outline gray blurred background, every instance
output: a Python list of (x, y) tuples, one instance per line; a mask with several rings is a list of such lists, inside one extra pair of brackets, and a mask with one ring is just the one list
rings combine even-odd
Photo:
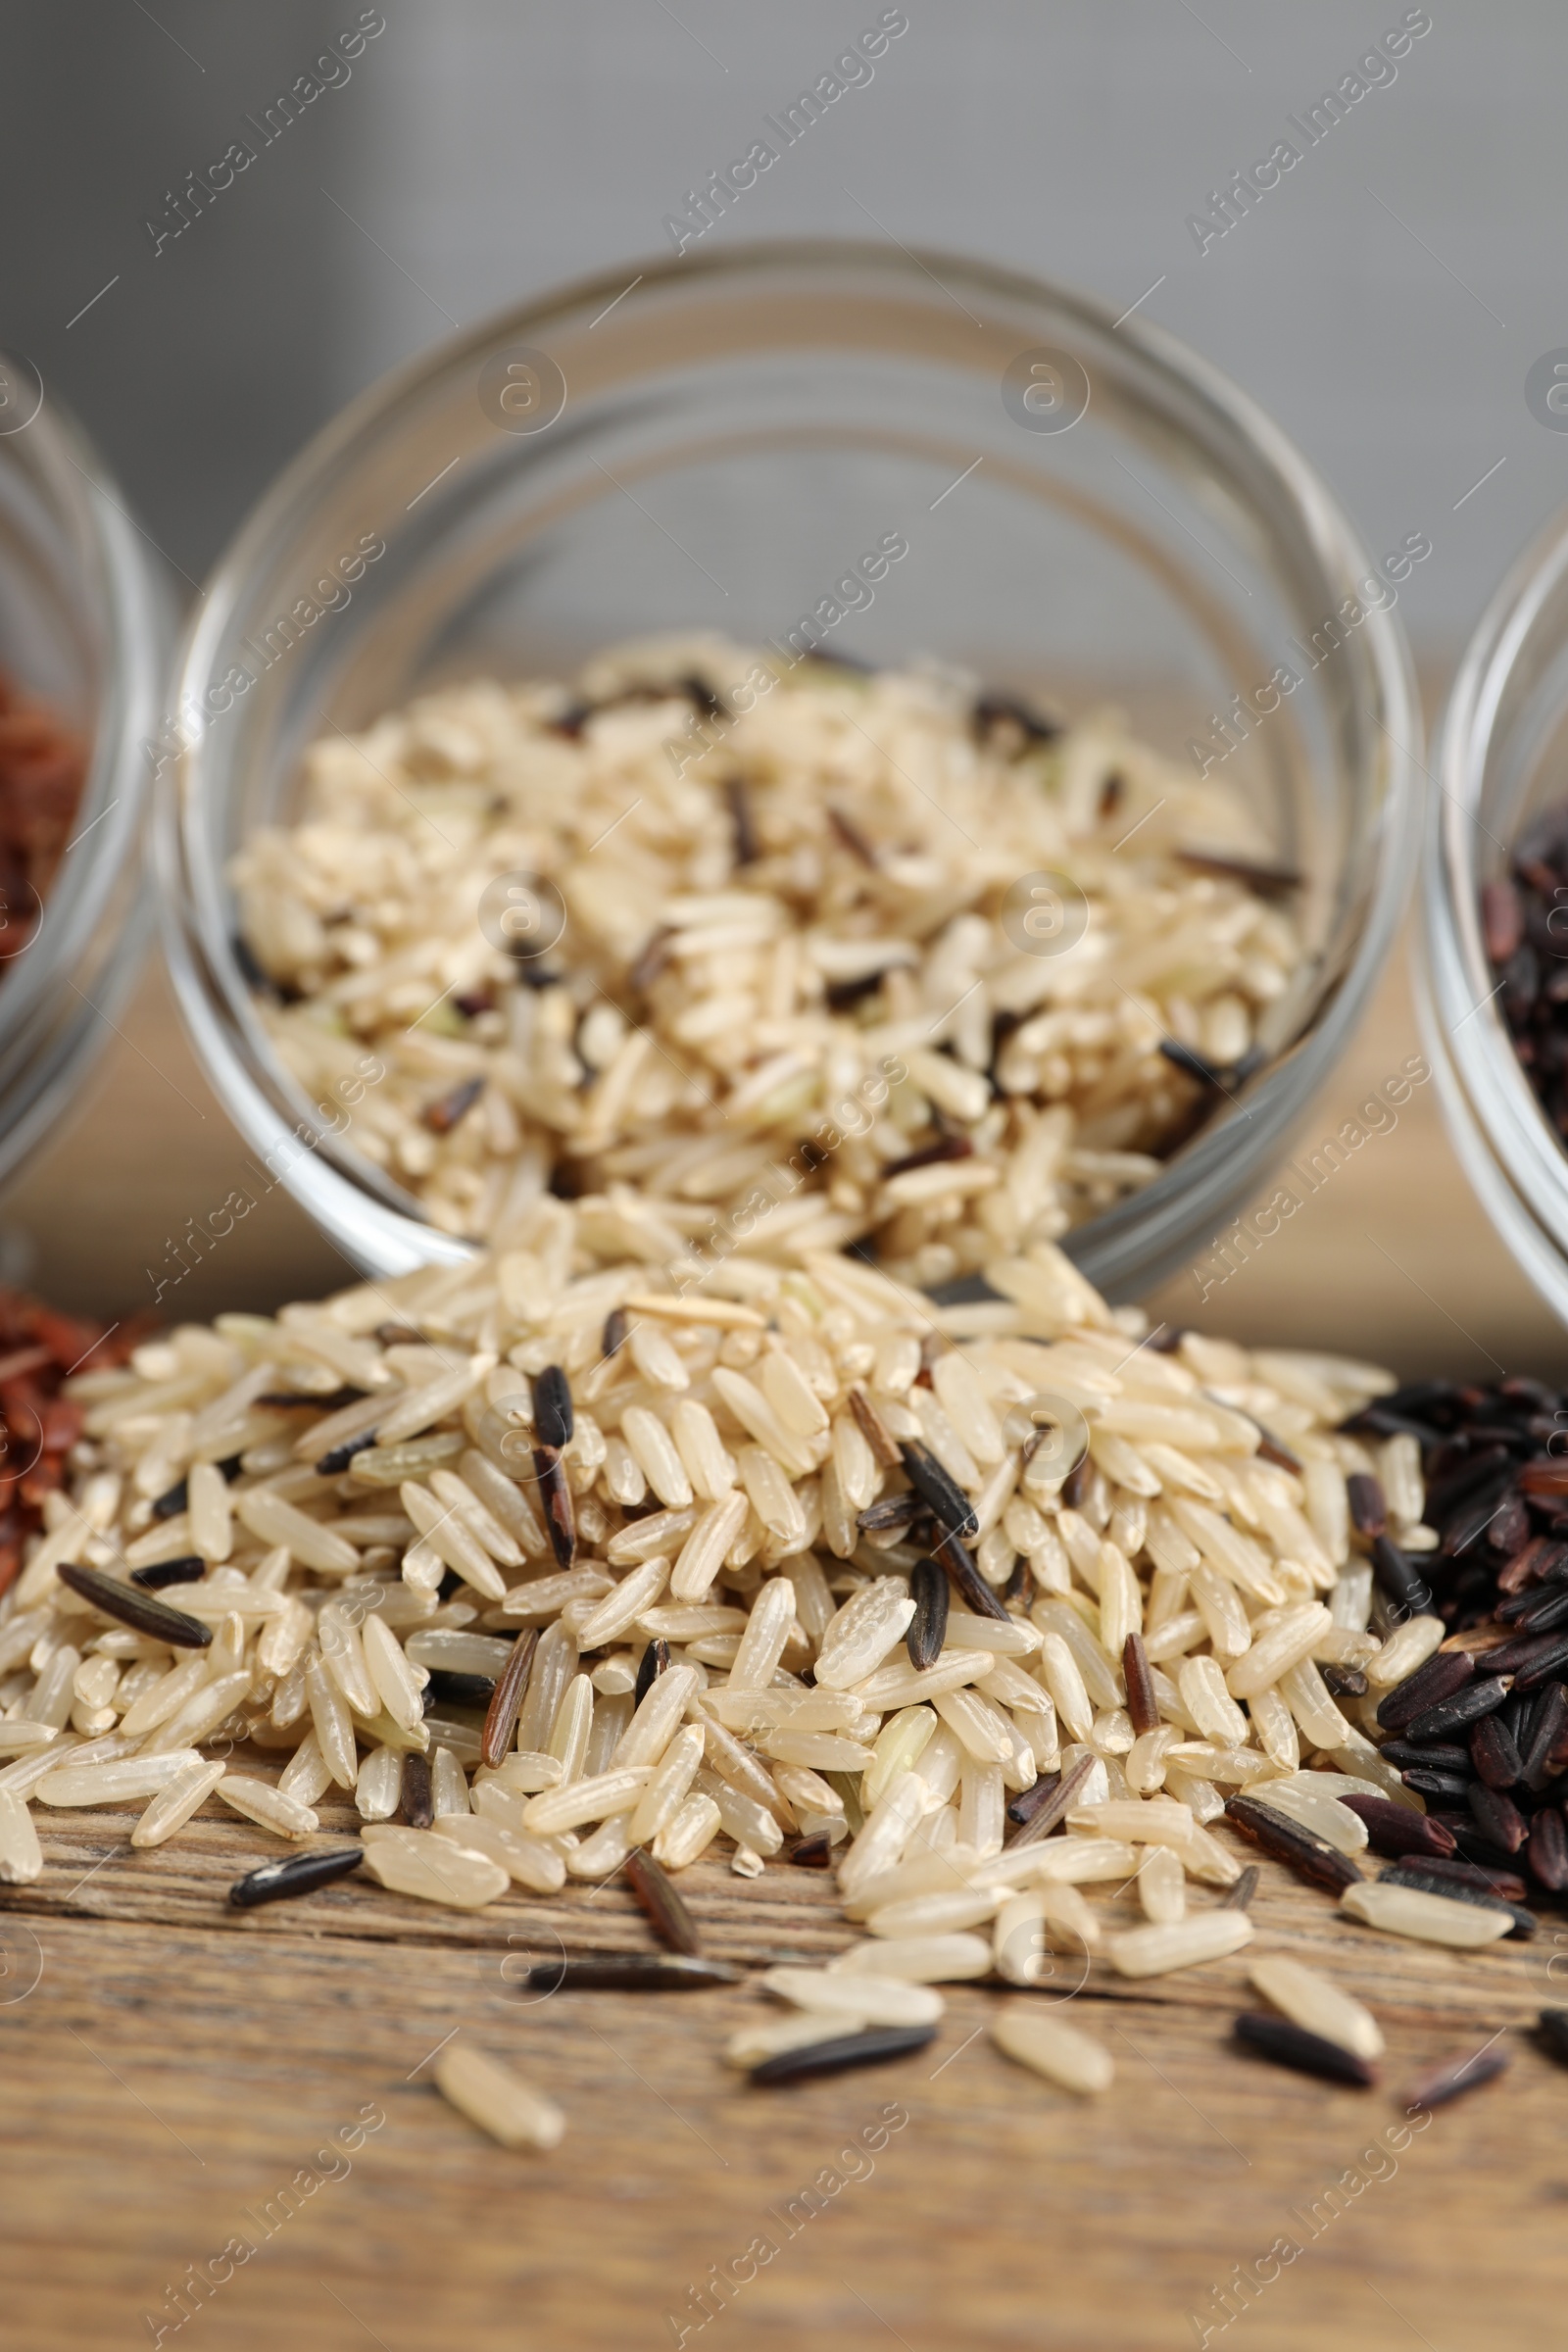
[[(1496, 0), (1488, 10), (1320, 0), (1310, 10), (1238, 0), (906, 0), (907, 31), (704, 243), (832, 232), (967, 252), (1062, 279), (1170, 329), (1226, 369), (1295, 436), (1376, 544), (1424, 530), (1435, 546), (1400, 606), (1433, 695), (1506, 561), (1568, 492), (1568, 433), (1544, 429), (1524, 400), (1531, 362), (1568, 339), (1559, 159), (1568, 12), (1544, 0)], [(818, 0), (770, 9), (753, 0), (383, 0), (378, 10), (302, 0), (9, 0), (0, 104), (1, 338), (28, 353), (104, 447), (145, 530), (193, 587), (279, 465), (348, 397), (430, 342), (552, 282), (671, 250), (663, 219), (884, 12)], [(220, 1168), (229, 1142), (217, 1109), (179, 1149), (154, 1142), (173, 1097), (117, 1047), (75, 1126), (0, 1204), (0, 1250), (65, 1297), (116, 1310), (145, 1302), (144, 1271), (184, 1212), (192, 1151)], [(1389, 31), (1429, 23), (1400, 59), (1246, 217), (1202, 250), (1189, 223), (1230, 176), (1268, 152)], [(384, 22), (358, 59), (175, 237), (179, 195), (340, 33)], [(190, 1312), (334, 1279), (343, 1269), (280, 1199)], [(1449, 1196), (1482, 1271), (1476, 1305), (1416, 1315), (1413, 1340), (1467, 1361), (1472, 1320), (1494, 1297), (1544, 1347), (1545, 1330), (1461, 1188)], [(152, 983), (134, 1033), (180, 1091), (201, 1089)], [(112, 1136), (122, 1183), (106, 1202), (96, 1145)], [(1228, 1318), (1266, 1312), (1262, 1274)]]
[[(1200, 253), (1186, 220), (1408, 14), (1399, 1), (1319, 0), (1312, 9), (1190, 0), (907, 0), (908, 32), (704, 242), (803, 233), (883, 234), (1048, 272), (1167, 326), (1223, 367), (1283, 422), (1376, 540), (1424, 528), (1436, 544), (1403, 607), (1421, 651), (1439, 661), (1461, 639), (1509, 553), (1568, 489), (1568, 435), (1545, 431), (1525, 409), (1529, 363), (1568, 337), (1558, 162), (1568, 63), (1568, 12), (1544, 0), (1432, 1), (1432, 28), (1240, 224)], [(156, 253), (145, 220), (170, 219), (169, 201), (362, 14), (355, 2), (221, 0), (8, 0), (0, 143), (5, 337), (29, 352), (104, 444), (148, 529), (183, 570), (199, 577), (280, 462), (351, 394), (452, 329), (558, 280), (670, 249), (662, 219), (883, 12), (815, 0), (781, 9), (714, 0), (381, 0), (386, 29), (190, 227)]]

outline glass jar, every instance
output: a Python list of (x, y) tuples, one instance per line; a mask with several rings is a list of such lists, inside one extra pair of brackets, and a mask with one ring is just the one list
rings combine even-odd
[(245, 1137), (350, 1259), (370, 1273), (461, 1258), (469, 1245), (436, 1230), (278, 1064), (249, 993), (224, 868), (253, 827), (288, 821), (305, 747), (464, 674), (562, 675), (615, 639), (690, 626), (752, 642), (785, 633), (882, 533), (902, 531), (910, 549), (843, 648), (878, 665), (932, 656), (1076, 714), (1113, 698), (1143, 736), (1175, 758), (1237, 779), (1302, 881), (1305, 968), (1268, 1016), (1266, 1061), (1145, 1190), (1078, 1228), (1067, 1245), (1093, 1280), (1127, 1297), (1179, 1264), (1242, 1207), (1339, 1055), (1390, 947), (1413, 859), (1412, 784), (1420, 723), (1396, 600), (1328, 493), (1281, 433), (1237, 389), (1159, 331), (1064, 291), (969, 262), (844, 242), (702, 254), (564, 289), (452, 341), (363, 396), (301, 455), (254, 512), (214, 576), (184, 647), (178, 703), (190, 721), (160, 819), (172, 963), (185, 1018), (213, 1084)]
[(1512, 846), (1536, 810), (1562, 802), (1568, 789), (1568, 514), (1565, 507), (1521, 554), (1492, 598), (1457, 667), (1442, 725), (1424, 849), (1420, 1011), (1426, 1048), (1451, 1139), (1477, 1196), (1523, 1270), (1561, 1321), (1568, 1325), (1568, 1152), (1543, 1110), (1512, 1047), (1483, 937), (1480, 902), (1483, 885), (1505, 874)]
[(142, 830), (161, 719), (161, 697), (174, 642), (175, 615), (164, 564), (131, 520), (100, 458), (50, 397), (26, 360), (0, 355), (0, 667), (12, 684), (46, 704), (89, 745), (86, 773), (70, 842), (42, 906), (3, 910), (27, 936), (24, 948), (0, 961), (0, 1178), (10, 1174), (37, 1146), (79, 1088), (86, 1066), (109, 1035), (150, 936), (153, 901), (143, 866)]

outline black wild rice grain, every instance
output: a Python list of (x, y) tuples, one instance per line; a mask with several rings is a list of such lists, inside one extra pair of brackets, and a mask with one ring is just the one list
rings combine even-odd
[(1543, 1693), (1532, 1716), (1523, 1773), (1524, 1785), (1534, 1791), (1541, 1791), (1568, 1760), (1568, 1690), (1562, 1683), (1552, 1683)]
[(899, 1451), (911, 1486), (950, 1533), (961, 1540), (973, 1540), (979, 1531), (974, 1506), (925, 1445), (913, 1440), (900, 1442)]
[(267, 1394), (255, 1399), (256, 1404), (278, 1409), (309, 1409), (317, 1414), (334, 1411), (364, 1399), (368, 1392), (356, 1386), (345, 1385), (326, 1395), (298, 1391), (280, 1391)]
[(1534, 1588), (1501, 1602), (1495, 1612), (1498, 1622), (1509, 1624), (1522, 1631), (1544, 1632), (1568, 1621), (1568, 1584), (1557, 1582), (1544, 1588)]
[(1528, 1678), (1531, 1669), (1543, 1663), (1551, 1666), (1553, 1655), (1568, 1647), (1560, 1633), (1549, 1631), (1544, 1634), (1532, 1629), (1515, 1629), (1512, 1638), (1475, 1653), (1478, 1673), (1484, 1675), (1509, 1675), (1517, 1678), (1516, 1688), (1530, 1688)]
[(1413, 1740), (1442, 1739), (1453, 1732), (1466, 1728), (1502, 1703), (1507, 1694), (1500, 1682), (1494, 1679), (1479, 1679), (1468, 1684), (1449, 1697), (1424, 1710), (1404, 1727)]
[(946, 1570), (954, 1586), (973, 1613), (1010, 1623), (1005, 1604), (981, 1575), (962, 1544), (954, 1535), (944, 1534), (932, 1544), (935, 1557)]
[(732, 715), (723, 701), (696, 671), (686, 673), (679, 681), (681, 691), (685, 694), (701, 716), (710, 719), (728, 720)]
[(1248, 1865), (1221, 1899), (1221, 1906), (1249, 1912), (1261, 1877), (1258, 1865)]
[(1424, 1855), (1411, 1864), (1429, 1877), (1465, 1884), (1500, 1897), (1507, 1902), (1524, 1902), (1528, 1891), (1525, 1881), (1515, 1873), (1455, 1858)]
[(1362, 1536), (1370, 1539), (1386, 1534), (1388, 1519), (1386, 1499), (1381, 1483), (1376, 1477), (1363, 1473), (1351, 1473), (1346, 1480), (1348, 1500), (1352, 1524)]
[(607, 1316), (603, 1329), (601, 1344), (602, 1355), (606, 1360), (615, 1355), (625, 1340), (629, 1326), (627, 1311), (622, 1307), (616, 1307)]
[(61, 1581), (103, 1613), (171, 1647), (205, 1648), (214, 1641), (212, 1628), (101, 1572), (70, 1563), (62, 1563), (57, 1570)]
[(1446, 1474), (1436, 1475), (1430, 1483), (1427, 1500), (1437, 1522), (1447, 1521), (1460, 1505), (1471, 1502), (1476, 1494), (1496, 1482), (1498, 1471), (1507, 1472), (1511, 1458), (1508, 1443), (1485, 1445), (1460, 1461)]
[(1225, 1072), (1196, 1049), (1167, 1036), (1159, 1041), (1158, 1052), (1170, 1063), (1206, 1086), (1224, 1092)]
[(924, 1513), (925, 1507), (917, 1494), (913, 1491), (879, 1499), (858, 1514), (857, 1524), (861, 1532), (869, 1534), (902, 1532)]
[(424, 1754), (412, 1750), (405, 1753), (401, 1770), (400, 1800), (402, 1818), (410, 1828), (429, 1830), (434, 1819), (430, 1766)]
[(1478, 1783), (1473, 1785), (1468, 1792), (1468, 1802), (1477, 1826), (1483, 1837), (1507, 1854), (1518, 1854), (1528, 1834), (1528, 1826), (1518, 1807), (1505, 1792)]
[(1004, 692), (988, 690), (977, 697), (972, 707), (972, 724), (978, 741), (983, 743), (996, 731), (1014, 732), (1028, 742), (1039, 743), (1053, 741), (1062, 732), (1058, 723), (1042, 715), (1021, 698)]
[(541, 1494), (546, 1509), (548, 1531), (557, 1564), (564, 1571), (572, 1567), (576, 1550), (576, 1533), (574, 1508), (570, 1488), (558, 1451), (548, 1446), (535, 1446), (533, 1460)]
[(1041, 1774), (1028, 1789), (1009, 1796), (1005, 1808), (1006, 1819), (1019, 1828), (1025, 1827), (1058, 1789), (1061, 1776), (1058, 1771)]
[(659, 1675), (667, 1670), (670, 1662), (670, 1650), (667, 1642), (662, 1639), (655, 1639), (648, 1643), (640, 1660), (633, 1692), (634, 1707), (639, 1706)]
[[(1261, 1423), (1253, 1421), (1259, 1432), (1258, 1458), (1297, 1475), (1301, 1473), (1302, 1466), (1300, 1458), (1288, 1447)], [(1250, 1414), (1247, 1419), (1254, 1419)]]
[(1560, 2064), (1568, 2065), (1568, 2010), (1548, 2006), (1540, 2012), (1539, 2030), (1542, 2045), (1548, 2055)]
[(1367, 1405), (1349, 1416), (1338, 1426), (1346, 1435), (1385, 1437), (1400, 1434), (1414, 1435), (1424, 1447), (1431, 1447), (1439, 1442), (1439, 1432), (1429, 1424), (1416, 1420), (1389, 1405), (1381, 1402)]
[(647, 1991), (682, 1991), (742, 1983), (745, 1972), (727, 1962), (696, 1956), (670, 1954), (604, 1952), (563, 1956), (531, 1964), (514, 1982), (522, 1989), (538, 1992), (584, 1989)]
[(488, 1710), (496, 1689), (495, 1678), (437, 1668), (427, 1669), (428, 1679), (423, 1690), (424, 1712), (429, 1713), (437, 1704)]
[(1013, 1568), (1006, 1582), (1001, 1589), (1001, 1595), (1004, 1603), (1024, 1600), (1032, 1591), (1033, 1580), (1027, 1556), (1020, 1554), (1015, 1559)]
[(1471, 1762), (1481, 1781), (1490, 1788), (1504, 1789), (1513, 1787), (1523, 1775), (1523, 1759), (1500, 1710), (1484, 1718), (1472, 1728), (1469, 1748)]
[(573, 1402), (565, 1374), (559, 1365), (549, 1365), (535, 1376), (532, 1385), (533, 1414), (538, 1446), (559, 1452), (570, 1443), (574, 1429)]
[(1264, 864), (1253, 860), (1206, 852), (1177, 850), (1177, 859), (1196, 871), (1240, 881), (1259, 897), (1279, 899), (1302, 887), (1302, 875), (1294, 869)]
[(1279, 1859), (1305, 1882), (1337, 1895), (1347, 1886), (1359, 1883), (1361, 1875), (1354, 1862), (1309, 1831), (1252, 1797), (1238, 1793), (1226, 1799), (1225, 1815), (1235, 1828), (1274, 1858)]
[(974, 1146), (966, 1135), (945, 1136), (883, 1166), (880, 1171), (880, 1181), (887, 1182), (898, 1175), (930, 1165), (964, 1159), (972, 1155)]
[(949, 1617), (949, 1578), (933, 1559), (921, 1558), (910, 1570), (909, 1587), (916, 1610), (904, 1636), (910, 1664), (918, 1671), (934, 1666), (942, 1649)]
[(336, 1476), (345, 1471), (358, 1453), (375, 1445), (375, 1432), (372, 1428), (347, 1440), (321, 1456), (314, 1465), (317, 1474), (325, 1477)]
[(188, 1508), (188, 1480), (182, 1479), (154, 1501), (152, 1508), (154, 1518), (161, 1520), (174, 1517)]
[(878, 970), (850, 979), (829, 983), (824, 990), (824, 1001), (829, 1010), (838, 1013), (852, 1010), (855, 1005), (879, 993), (887, 976), (884, 971)]
[(206, 1562), (199, 1554), (189, 1554), (153, 1564), (130, 1572), (130, 1582), (144, 1591), (157, 1591), (167, 1587), (203, 1581), (206, 1573)]
[(761, 852), (745, 784), (739, 776), (726, 779), (723, 789), (731, 819), (734, 843), (733, 863), (736, 868), (742, 868), (757, 861)]
[(443, 1136), (452, 1132), (472, 1107), (483, 1091), (486, 1081), (483, 1076), (477, 1076), (458, 1084), (426, 1106), (422, 1114), (423, 1123), (433, 1133)]
[(1057, 1779), (1055, 1787), (1034, 1811), (1007, 1850), (1033, 1843), (1049, 1836), (1065, 1817), (1094, 1768), (1096, 1757), (1089, 1755), (1080, 1759), (1071, 1772)]
[(884, 1468), (898, 1468), (902, 1466), (901, 1448), (886, 1428), (864, 1389), (858, 1382), (849, 1389), (849, 1401), (853, 1415), (878, 1463)]
[(1340, 2082), (1367, 2088), (1378, 2081), (1377, 2070), (1366, 2060), (1338, 2043), (1270, 2013), (1245, 2013), (1234, 2019), (1233, 2032), (1238, 2041), (1279, 2065)]
[(1319, 1670), (1326, 1689), (1334, 1698), (1350, 1697), (1358, 1698), (1367, 1695), (1368, 1686), (1366, 1675), (1357, 1669), (1325, 1662)]
[(514, 1736), (525, 1687), (539, 1639), (537, 1627), (520, 1634), (501, 1676), (496, 1681), (490, 1698), (480, 1739), (481, 1761), (492, 1770), (500, 1766)]
[(1526, 1857), (1530, 1871), (1539, 1884), (1549, 1891), (1561, 1893), (1568, 1886), (1568, 1838), (1562, 1814), (1554, 1808), (1544, 1807), (1532, 1816)]
[(1466, 1776), (1419, 1768), (1405, 1768), (1400, 1775), (1403, 1786), (1426, 1799), (1450, 1799), (1467, 1800), (1473, 1782)]
[(857, 859), (870, 870), (877, 870), (881, 863), (876, 848), (852, 820), (836, 808), (828, 806), (825, 812), (829, 822), (838, 838)]
[(684, 1899), (661, 1865), (645, 1848), (637, 1847), (628, 1857), (623, 1869), (634, 1896), (657, 1934), (671, 1949), (694, 1957), (702, 1953), (701, 1936)]
[(1353, 1791), (1337, 1799), (1365, 1824), (1372, 1852), (1391, 1857), (1413, 1853), (1452, 1856), (1456, 1846), (1452, 1832), (1406, 1806), (1388, 1799), (1366, 1796)]
[(1382, 1698), (1376, 1711), (1377, 1721), (1386, 1731), (1404, 1731), (1418, 1715), (1438, 1703), (1450, 1697), (1474, 1678), (1474, 1661), (1467, 1651), (1440, 1651)]
[(364, 1862), (366, 1849), (360, 1845), (344, 1848), (312, 1850), (265, 1864), (239, 1879), (228, 1889), (228, 1902), (233, 1908), (246, 1909), (306, 1894), (355, 1871)]
[(1511, 1521), (1515, 1527), (1528, 1528), (1528, 1516), (1509, 1494), (1516, 1475), (1511, 1465), (1492, 1475), (1446, 1522), (1440, 1550), (1444, 1556), (1458, 1559), (1471, 1552), (1485, 1535), (1495, 1544), (1498, 1531), (1506, 1529)]
[(1447, 2103), (1481, 2086), (1504, 2072), (1510, 2062), (1508, 2056), (1493, 2043), (1463, 2058), (1446, 2061), (1432, 2069), (1407, 2090), (1404, 2096), (1406, 2112), (1418, 2109), (1431, 2109)]
[(922, 2027), (877, 2028), (832, 2037), (772, 2055), (751, 2070), (749, 2079), (756, 2083), (774, 2084), (882, 2063), (926, 2047), (936, 2035), (935, 2025)]
[(797, 1839), (786, 1851), (785, 1858), (793, 1867), (826, 1871), (831, 1866), (832, 1856), (831, 1841), (827, 1832), (820, 1832)]
[(1412, 1613), (1421, 1613), (1429, 1606), (1432, 1598), (1431, 1590), (1405, 1553), (1386, 1534), (1373, 1539), (1370, 1554), (1375, 1582), (1401, 1607)]
[(669, 960), (670, 943), (676, 934), (672, 926), (660, 925), (655, 928), (627, 973), (627, 987), (636, 995), (644, 996)]
[(1407, 1766), (1464, 1773), (1471, 1769), (1472, 1761), (1469, 1748), (1452, 1743), (1439, 1742), (1420, 1743), (1401, 1740), (1389, 1740), (1383, 1744), (1380, 1752), (1386, 1761), (1400, 1768)]
[(1141, 1736), (1157, 1728), (1160, 1720), (1159, 1708), (1143, 1636), (1135, 1631), (1126, 1638), (1122, 1657), (1127, 1698), (1127, 1709), (1134, 1733)]
[(1552, 1637), (1548, 1644), (1527, 1666), (1515, 1672), (1514, 1691), (1532, 1691), (1558, 1678), (1561, 1670), (1568, 1666), (1568, 1638)]
[(1095, 1473), (1095, 1462), (1087, 1451), (1068, 1473), (1061, 1490), (1061, 1501), (1069, 1508), (1079, 1510), (1088, 1494)]
[(1514, 1923), (1509, 1933), (1511, 1938), (1528, 1939), (1538, 1932), (1539, 1922), (1535, 1914), (1520, 1903), (1501, 1896), (1490, 1888), (1428, 1870), (1415, 1858), (1396, 1863), (1379, 1873), (1379, 1883), (1406, 1886), (1480, 1907), (1506, 1912)]

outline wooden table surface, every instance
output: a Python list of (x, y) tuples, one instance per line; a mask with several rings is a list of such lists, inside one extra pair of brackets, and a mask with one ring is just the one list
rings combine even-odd
[[(132, 1856), (126, 1815), (48, 1817), (44, 1878), (0, 1896), (0, 2305), (24, 2352), (197, 2341), (213, 2352), (300, 2344), (320, 2352), (561, 2352), (564, 2346), (905, 2347), (1021, 2346), (1122, 2352), (1225, 2340), (1263, 2352), (1474, 2352), (1565, 2339), (1568, 2082), (1528, 2031), (1542, 2003), (1567, 1997), (1568, 1921), (1477, 1956), (1377, 1938), (1265, 1864), (1255, 1947), (1303, 1949), (1375, 2005), (1391, 2042), (1383, 2086), (1358, 2092), (1281, 2073), (1232, 2049), (1229, 2019), (1248, 2002), (1241, 1960), (1136, 1986), (1063, 1963), (1058, 1991), (1117, 2056), (1111, 2092), (1084, 2106), (1003, 2060), (983, 2029), (1002, 1994), (957, 1985), (931, 2050), (881, 2071), (763, 2092), (719, 2063), (723, 2037), (765, 1998), (748, 1986), (661, 1999), (567, 1992), (530, 2003), (502, 1973), (510, 1954), (647, 1941), (623, 1889), (504, 1902), (470, 1920), (350, 1883), (292, 1907), (240, 1917), (222, 1903), (227, 1880), (277, 1846), (245, 1824), (200, 1820), (172, 1848)], [(1537, 1302), (1468, 1196), (1428, 1088), (1254, 1260), (1200, 1306), (1190, 1276), (1166, 1286), (1158, 1311), (1243, 1337), (1345, 1346), (1403, 1368), (1568, 1370), (1568, 1340)], [(147, 1305), (171, 1240), (238, 1181), (241, 1151), (195, 1069), (155, 974), (113, 1039), (78, 1116), (0, 1203), (0, 1264), (77, 1307), (125, 1314)], [(833, 1949), (847, 1936), (821, 1880), (778, 1867), (751, 1886), (705, 1864), (687, 1882), (712, 1949), (749, 1962)], [(310, 1294), (349, 1277), (278, 1193), (166, 1302), (181, 1317)], [(552, 2156), (510, 2154), (482, 2139), (429, 2088), (428, 2055), (454, 2029), (515, 2064), (564, 2104), (569, 2130)], [(1360, 1040), (1306, 1122), (1306, 1142), (1329, 1132), (1418, 1045), (1402, 961), (1394, 965)], [(1426, 2064), (1503, 2034), (1507, 2077), (1435, 2116), (1406, 2145), (1401, 2089)], [(705, 2323), (691, 2292), (769, 2234), (779, 2250)], [(180, 2280), (215, 2257), (232, 2273), (176, 2331)], [(1261, 2263), (1268, 2280), (1228, 2327), (1215, 2291)], [(351, 2155), (335, 2135), (385, 2116)]]

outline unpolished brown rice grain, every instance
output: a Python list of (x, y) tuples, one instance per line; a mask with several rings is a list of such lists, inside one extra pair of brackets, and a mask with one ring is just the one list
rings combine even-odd
[(383, 1838), (372, 1843), (367, 1838), (367, 1870), (386, 1888), (437, 1904), (462, 1909), (477, 1909), (503, 1895), (509, 1884), (509, 1869), (472, 1848), (460, 1846), (435, 1832), (411, 1832), (385, 1824)]
[(131, 1832), (130, 1841), (133, 1847), (150, 1847), (166, 1842), (190, 1819), (226, 1774), (226, 1762), (219, 1760), (192, 1765), (151, 1799)]
[(434, 2082), (444, 2097), (472, 2123), (505, 2147), (548, 2150), (559, 2144), (566, 2129), (564, 2110), (501, 2063), (459, 2035), (439, 2054), (433, 2069)]
[(992, 2021), (992, 2037), (1006, 2055), (1068, 2090), (1085, 2096), (1107, 2090), (1114, 2078), (1114, 2062), (1103, 2046), (1058, 2014), (1031, 2002), (1006, 2002)]
[(958, 1933), (939, 1934), (911, 1935), (854, 1945), (832, 1963), (835, 1972), (879, 1975), (918, 1984), (955, 1982), (987, 1976), (992, 1966), (992, 1944), (983, 1936)]
[(1108, 1939), (1107, 1954), (1118, 1974), (1135, 1978), (1163, 1974), (1223, 1958), (1245, 1946), (1255, 1932), (1249, 1914), (1227, 1908), (1197, 1913), (1171, 1925), (1151, 1925), (1122, 1932)]
[(273, 1787), (251, 1776), (228, 1774), (215, 1786), (215, 1792), (230, 1807), (286, 1839), (299, 1839), (315, 1833), (320, 1826), (316, 1812), (280, 1792)]
[(933, 2023), (945, 2012), (942, 1996), (927, 1984), (875, 1975), (869, 1970), (818, 1970), (780, 1965), (764, 1972), (757, 1981), (760, 1988), (822, 2017), (865, 2025), (911, 2026)]
[(32, 1816), (24, 1800), (12, 1790), (0, 1790), (0, 1881), (14, 1885), (30, 1883), (42, 1875), (43, 1856)]
[(1313, 1970), (1284, 1954), (1262, 1954), (1248, 1965), (1251, 1984), (1286, 2017), (1304, 2030), (1338, 2043), (1364, 2060), (1375, 2060), (1384, 2052), (1384, 2036), (1373, 2014), (1341, 1987)]
[(1364, 1882), (1346, 1888), (1341, 1897), (1341, 1910), (1359, 1923), (1390, 1934), (1462, 1949), (1482, 1949), (1509, 1933), (1513, 1923), (1509, 1913), (1434, 1895), (1412, 1887)]

